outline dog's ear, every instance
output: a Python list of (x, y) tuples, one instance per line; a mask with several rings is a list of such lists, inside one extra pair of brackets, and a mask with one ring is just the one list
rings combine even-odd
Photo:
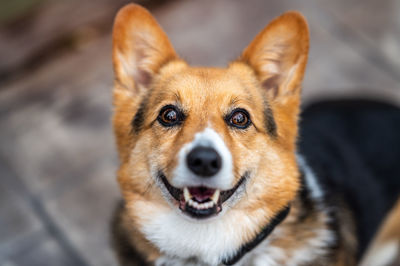
[(307, 60), (309, 41), (308, 27), (305, 19), (300, 13), (291, 11), (284, 14), (275, 19), (261, 31), (251, 43), (243, 52), (240, 59), (248, 64), (254, 69), (259, 80), (263, 88), (271, 99), (275, 99), (279, 100), (279, 98), (299, 91)]
[(274, 20), (262, 30), (243, 52), (239, 60), (247, 64), (254, 70), (260, 85), (269, 103), (272, 108), (278, 124), (278, 130), (279, 134), (285, 137), (287, 142), (293, 143), (297, 133), (297, 117), (299, 112), (301, 85), (307, 61), (309, 42), (309, 36), (308, 27), (305, 19), (299, 12), (287, 12)]
[(144, 8), (135, 4), (129, 4), (121, 9), (118, 13), (114, 22), (113, 35), (113, 63), (116, 80), (118, 87), (122, 87), (132, 94), (138, 94), (148, 87), (154, 76), (163, 65), (169, 61), (178, 58), (167, 36), (152, 15)]

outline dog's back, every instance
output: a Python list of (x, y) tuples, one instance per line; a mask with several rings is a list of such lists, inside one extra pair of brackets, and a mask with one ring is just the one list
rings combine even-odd
[(337, 206), (339, 201), (343, 200), (350, 207), (355, 221), (359, 243), (358, 255), (362, 254), (376, 232), (383, 219), (398, 197), (400, 189), (400, 165), (398, 161), (400, 157), (400, 109), (392, 105), (364, 100), (343, 100), (341, 101), (327, 101), (314, 104), (305, 109), (302, 115), (301, 130), (299, 140), (300, 153), (305, 157), (318, 178), (326, 193), (329, 201), (333, 206)]

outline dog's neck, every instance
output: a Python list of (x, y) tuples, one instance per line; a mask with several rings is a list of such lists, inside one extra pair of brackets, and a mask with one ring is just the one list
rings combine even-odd
[(270, 235), (275, 228), (277, 226), (286, 218), (290, 210), (290, 206), (288, 206), (281, 210), (260, 232), (249, 242), (245, 244), (237, 251), (236, 255), (230, 258), (226, 258), (221, 261), (225, 265), (232, 265), (239, 261), (241, 258), (249, 252), (253, 250), (253, 249)]

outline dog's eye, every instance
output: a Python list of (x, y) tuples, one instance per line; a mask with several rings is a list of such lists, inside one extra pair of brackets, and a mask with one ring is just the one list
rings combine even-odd
[(249, 115), (247, 111), (243, 109), (235, 109), (226, 119), (229, 125), (230, 125), (237, 128), (244, 129), (248, 127), (251, 123)]
[(168, 127), (180, 124), (183, 120), (183, 115), (175, 106), (169, 105), (168, 106), (164, 106), (161, 110), (157, 119), (161, 125)]

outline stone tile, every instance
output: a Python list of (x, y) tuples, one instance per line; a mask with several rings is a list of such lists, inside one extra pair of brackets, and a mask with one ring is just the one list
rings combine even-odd
[(59, 226), (76, 249), (82, 251), (81, 254), (91, 265), (101, 266), (114, 265), (116, 264), (109, 242), (109, 226), (111, 215), (119, 198), (115, 175), (114, 163), (110, 161), (109, 164), (105, 162), (90, 174), (87, 179), (78, 186), (65, 192), (52, 200), (46, 201), (46, 208)]
[(35, 214), (30, 204), (26, 199), (23, 190), (11, 182), (9, 180), (16, 178), (6, 165), (6, 162), (0, 158), (0, 171), (1, 175), (0, 190), (0, 257), (4, 254), (8, 253), (14, 247), (20, 245), (26, 238), (36, 234), (38, 232), (44, 230), (42, 223)]
[[(19, 22), (0, 28), (0, 56), (2, 59), (0, 63), (0, 75), (4, 72), (11, 74), (25, 64), (37, 64), (29, 60), (35, 59), (38, 61), (46, 59), (49, 54), (59, 52), (63, 50), (70, 50), (86, 39), (92, 39), (101, 34), (108, 31), (111, 27), (114, 14), (119, 7), (129, 2), (126, 0), (98, 0), (94, 6), (92, 2), (84, 2), (77, 0), (72, 0), (68, 1), (52, 1), (45, 4), (38, 5), (34, 8), (23, 18)], [(68, 13), (68, 20), (64, 15)]]
[(26, 246), (17, 250), (12, 254), (0, 260), (0, 265), (3, 266), (55, 266), (53, 265), (62, 266), (69, 266), (74, 265), (78, 266), (75, 261), (62, 250), (56, 241), (55, 241), (50, 237), (45, 235), (35, 239), (35, 242), (31, 241), (30, 246)]
[[(363, 25), (354, 23), (349, 20), (347, 25), (343, 20), (343, 14), (348, 14), (348, 20), (353, 16), (347, 10), (352, 4), (348, 6), (347, 2), (335, 1), (325, 1), (326, 5), (318, 1), (311, 5), (297, 7), (308, 18), (311, 31), (311, 41), (309, 61), (304, 84), (304, 95), (306, 100), (331, 97), (361, 97), (382, 100), (400, 104), (400, 83), (394, 66), (382, 55), (382, 51), (379, 46), (373, 46), (359, 34), (364, 31), (371, 31), (373, 27), (372, 23), (366, 21)], [(374, 3), (362, 2), (363, 11), (367, 10), (372, 16), (366, 15), (365, 17), (374, 17)], [(393, 26), (393, 35), (400, 28)], [(353, 5), (355, 10), (361, 5)], [(332, 12), (336, 8), (338, 15)], [(389, 2), (385, 7), (390, 7)]]
[[(84, 51), (54, 65), (44, 68), (31, 79), (27, 79), (15, 84), (0, 94), (0, 125), (2, 129), (0, 133), (0, 153), (7, 155), (11, 166), (24, 181), (34, 194), (42, 197), (55, 190), (59, 193), (75, 182), (79, 182), (87, 176), (90, 170), (97, 167), (101, 160), (112, 160), (116, 163), (116, 158), (110, 122), (111, 112), (111, 63), (103, 59), (102, 67), (95, 67), (98, 63), (94, 56), (98, 52), (109, 49), (109, 39), (99, 40), (100, 45), (91, 46), (95, 51)], [(68, 69), (79, 69), (79, 66), (93, 71), (71, 73)], [(51, 84), (48, 88), (41, 84)]]
[(336, 38), (325, 28), (310, 20), (311, 38), (311, 42), (308, 66), (303, 84), (303, 98), (305, 101), (316, 100), (321, 98), (360, 97), (375, 99), (380, 99), (400, 104), (400, 90), (398, 82), (389, 75), (353, 49), (346, 43)]
[(360, 0), (348, 2), (343, 0), (335, 1), (326, 1), (319, 1), (331, 14), (338, 22), (335, 26), (339, 29), (337, 38), (342, 39), (350, 43), (354, 49), (359, 49), (363, 56), (389, 73), (400, 82), (400, 61), (397, 59), (400, 58), (400, 19), (398, 14), (400, 13), (400, 2), (396, 0), (377, 1), (371, 0)]
[[(69, 242), (81, 249), (84, 254), (90, 257), (88, 261), (94, 261), (93, 265), (115, 265), (108, 243), (108, 215), (112, 212), (117, 196), (115, 176), (117, 161), (110, 122), (111, 116), (111, 86), (112, 80), (111, 63), (105, 51), (110, 51), (110, 39), (98, 39), (100, 40), (79, 53), (40, 70), (32, 77), (14, 84), (0, 93), (0, 155), (7, 157), (10, 167), (26, 186), (30, 194), (45, 206), (45, 210), (55, 222), (56, 228), (60, 227)], [(68, 70), (82, 68), (91, 70), (72, 73)], [(5, 232), (13, 229), (11, 225), (5, 224)], [(12, 197), (6, 194), (2, 194), (8, 202)], [(16, 233), (10, 231), (9, 237), (17, 237)], [(23, 213), (19, 219), (24, 221), (27, 217)], [(41, 248), (35, 256), (44, 255)], [(99, 64), (97, 52), (103, 56)], [(12, 210), (6, 209), (5, 212), (12, 214)], [(3, 243), (3, 238), (0, 238), (0, 247)], [(47, 243), (43, 250), (50, 248)], [(85, 184), (91, 180), (90, 187)], [(40, 84), (52, 84), (47, 87)]]

